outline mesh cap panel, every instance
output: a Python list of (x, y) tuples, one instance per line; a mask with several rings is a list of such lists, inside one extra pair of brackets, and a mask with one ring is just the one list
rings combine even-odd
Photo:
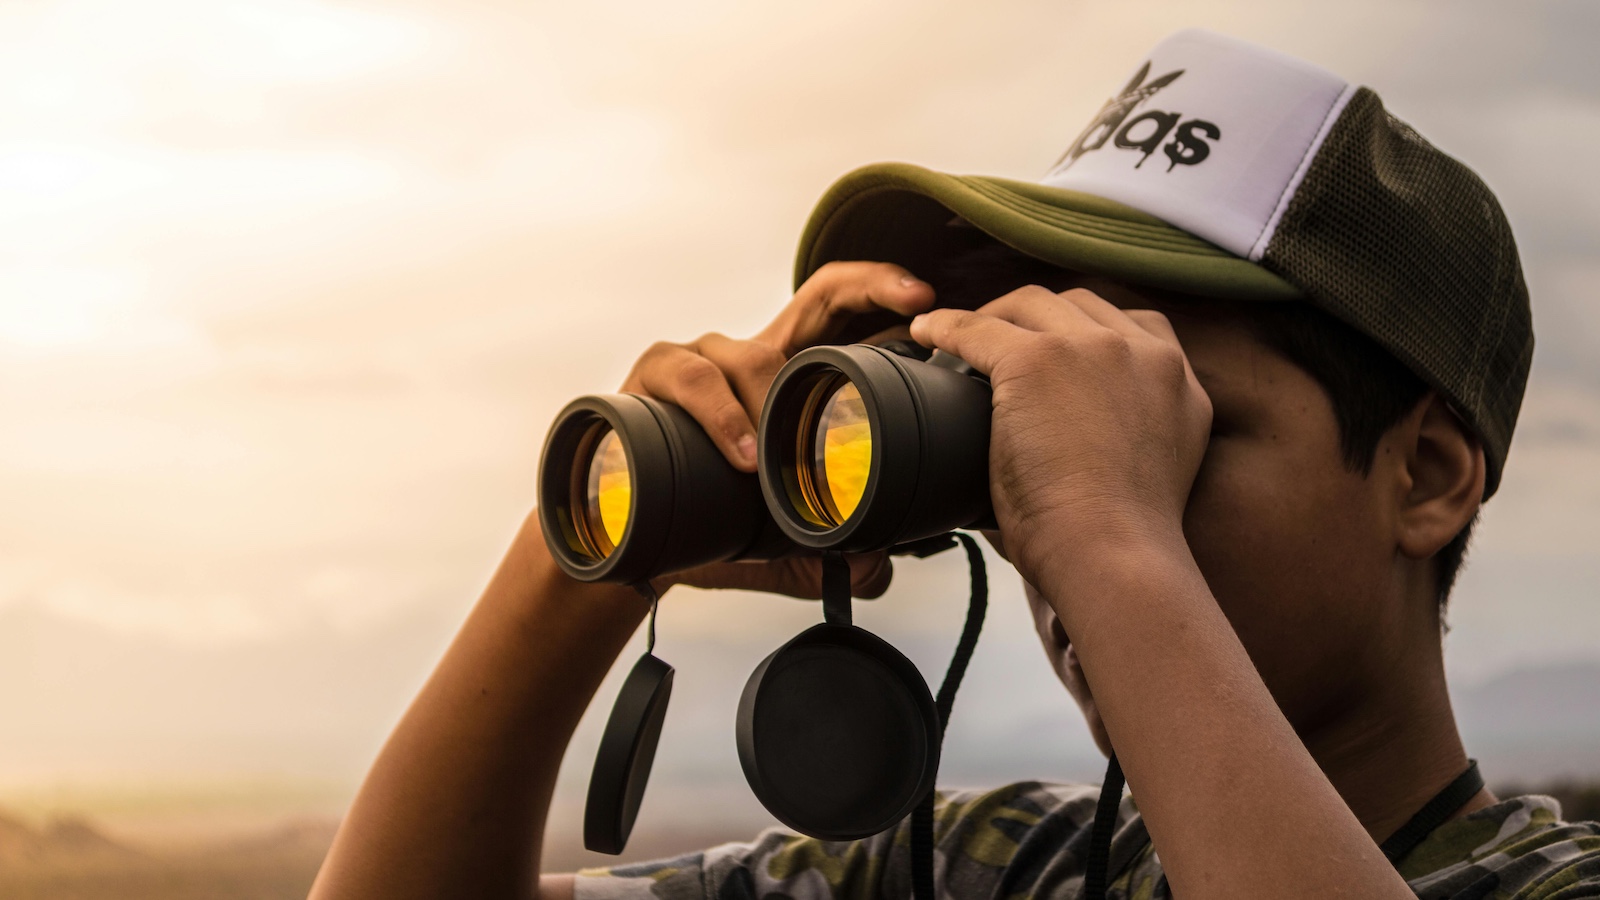
[(1308, 299), (1372, 337), (1446, 396), (1483, 440), (1488, 467), (1486, 498), (1498, 487), (1532, 358), (1533, 340), (1528, 294), (1508, 221), (1491, 192), (1469, 168), (1431, 146), (1412, 129), (1385, 111), (1377, 95), (1363, 87), (1353, 96), (1308, 169), (1261, 260), (1262, 265), (1304, 290)]

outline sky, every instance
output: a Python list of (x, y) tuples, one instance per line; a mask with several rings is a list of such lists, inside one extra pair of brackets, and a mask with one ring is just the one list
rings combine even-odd
[[(242, 0), (0, 0), (0, 621), (49, 654), (50, 694), (26, 665), (0, 684), (11, 735), (0, 755), (0, 781), (169, 768), (358, 774), (530, 510), (540, 442), (553, 414), (576, 394), (611, 391), (650, 342), (756, 331), (787, 299), (793, 249), (812, 202), (844, 171), (880, 159), (1035, 180), (1163, 34), (1197, 24), (1270, 45), (1377, 88), (1391, 110), (1479, 172), (1501, 197), (1522, 248), (1539, 343), (1517, 438), (1452, 602), (1446, 660), (1464, 685), (1527, 666), (1600, 657), (1600, 305), (1600, 184), (1587, 157), (1600, 142), (1600, 10), (1591, 2), (902, 2), (734, 3)], [(719, 659), (681, 678), (677, 707), (714, 709), (704, 728), (724, 729), (723, 696), (761, 656), (820, 614), (802, 603), (685, 591), (663, 610), (663, 636)], [(1058, 734), (1081, 751), (1088, 743), (1035, 653), (1016, 583), (995, 560), (995, 612), (970, 692), (992, 692), (980, 716), (998, 730)], [(962, 582), (952, 560), (912, 564), (867, 618), (933, 673), (954, 636), (962, 598), (923, 599)], [(238, 722), (260, 753), (196, 740), (179, 726), (194, 695), (158, 686), (199, 681), (240, 687)], [(361, 713), (301, 765), (269, 750), (306, 728), (316, 673), (365, 682), (345, 699)], [(135, 644), (126, 670), (88, 663)], [(294, 688), (245, 701), (273, 679)], [(189, 666), (152, 676), (162, 658)], [(155, 686), (117, 695), (112, 683)]]

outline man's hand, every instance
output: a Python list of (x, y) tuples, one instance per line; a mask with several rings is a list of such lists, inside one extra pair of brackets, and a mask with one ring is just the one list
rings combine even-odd
[(990, 458), (991, 492), (1006, 551), (1025, 579), (1034, 584), (1055, 583), (1052, 569), (1090, 558), (1105, 541), (1183, 548), (1183, 509), (1207, 445), (1212, 408), (1164, 314), (1146, 310), (1122, 310), (1086, 289), (1056, 292), (1027, 286), (972, 311), (937, 310), (915, 318), (911, 334), (923, 344), (954, 353), (991, 378), (994, 405)]
[[(650, 396), (680, 406), (697, 420), (734, 468), (747, 473), (756, 470), (756, 427), (770, 383), (784, 363), (799, 350), (830, 340), (859, 315), (888, 311), (911, 317), (932, 307), (934, 289), (892, 263), (836, 262), (825, 265), (809, 278), (779, 315), (754, 338), (743, 340), (712, 333), (683, 344), (656, 343), (641, 356), (622, 385), (622, 391)], [(816, 556), (771, 561), (712, 564), (654, 579), (658, 591), (675, 583), (773, 592), (815, 599), (821, 596), (821, 568)], [(886, 553), (850, 556), (853, 590), (858, 597), (875, 597), (887, 590), (893, 571)]]

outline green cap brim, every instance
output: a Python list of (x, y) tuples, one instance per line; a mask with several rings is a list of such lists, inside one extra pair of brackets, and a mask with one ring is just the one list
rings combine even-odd
[(950, 224), (955, 216), (1019, 251), (1049, 263), (1086, 274), (1109, 277), (1137, 285), (1209, 297), (1256, 301), (1303, 299), (1303, 294), (1288, 282), (1257, 265), (1149, 215), (1119, 203), (1084, 193), (995, 177), (950, 175), (903, 163), (881, 163), (857, 169), (838, 180), (819, 201), (802, 235), (795, 268), (796, 288), (825, 263), (842, 260), (866, 260), (898, 263), (914, 273), (925, 271), (956, 244)]

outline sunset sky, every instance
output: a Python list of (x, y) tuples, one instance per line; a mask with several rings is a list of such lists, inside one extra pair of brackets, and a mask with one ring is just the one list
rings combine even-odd
[[(1181, 26), (1208, 26), (1301, 56), (1378, 90), (1391, 110), (1478, 171), (1502, 198), (1522, 248), (1540, 342), (1517, 439), (1452, 604), (1448, 664), (1463, 684), (1534, 662), (1600, 659), (1600, 179), (1592, 158), (1600, 139), (1600, 7), (1591, 2), (897, 2), (739, 3), (237, 0), (0, 0), (0, 622), (50, 622), (49, 696), (16, 656), (0, 670), (0, 782), (196, 767), (223, 773), (289, 769), (348, 777), (360, 771), (531, 508), (537, 451), (550, 418), (573, 395), (611, 390), (651, 341), (754, 332), (787, 299), (793, 247), (811, 205), (833, 179), (859, 164), (896, 158), (954, 171), (1037, 179), (1158, 38)], [(995, 723), (1072, 713), (1034, 650), (1013, 577), (995, 562), (995, 615), (983, 649), (991, 669), (963, 695)], [(663, 633), (687, 646), (725, 646), (732, 678), (820, 613), (799, 603), (685, 594), (666, 604)], [(964, 582), (955, 560), (925, 562), (871, 612), (873, 627), (936, 662), (954, 636), (961, 597), (919, 600)], [(212, 681), (262, 691), (236, 718), (261, 746), (301, 747), (281, 758), (138, 723), (182, 719), (194, 694), (144, 687), (111, 704), (106, 685)], [(373, 684), (353, 725), (309, 751), (297, 744), (318, 687), (293, 661), (332, 653)], [(199, 662), (174, 682), (82, 663), (108, 642)], [(696, 696), (692, 673), (674, 704), (714, 706), (706, 730), (731, 728), (721, 687)], [(1003, 691), (1013, 655), (1029, 689)], [(401, 653), (385, 635), (412, 635)]]

